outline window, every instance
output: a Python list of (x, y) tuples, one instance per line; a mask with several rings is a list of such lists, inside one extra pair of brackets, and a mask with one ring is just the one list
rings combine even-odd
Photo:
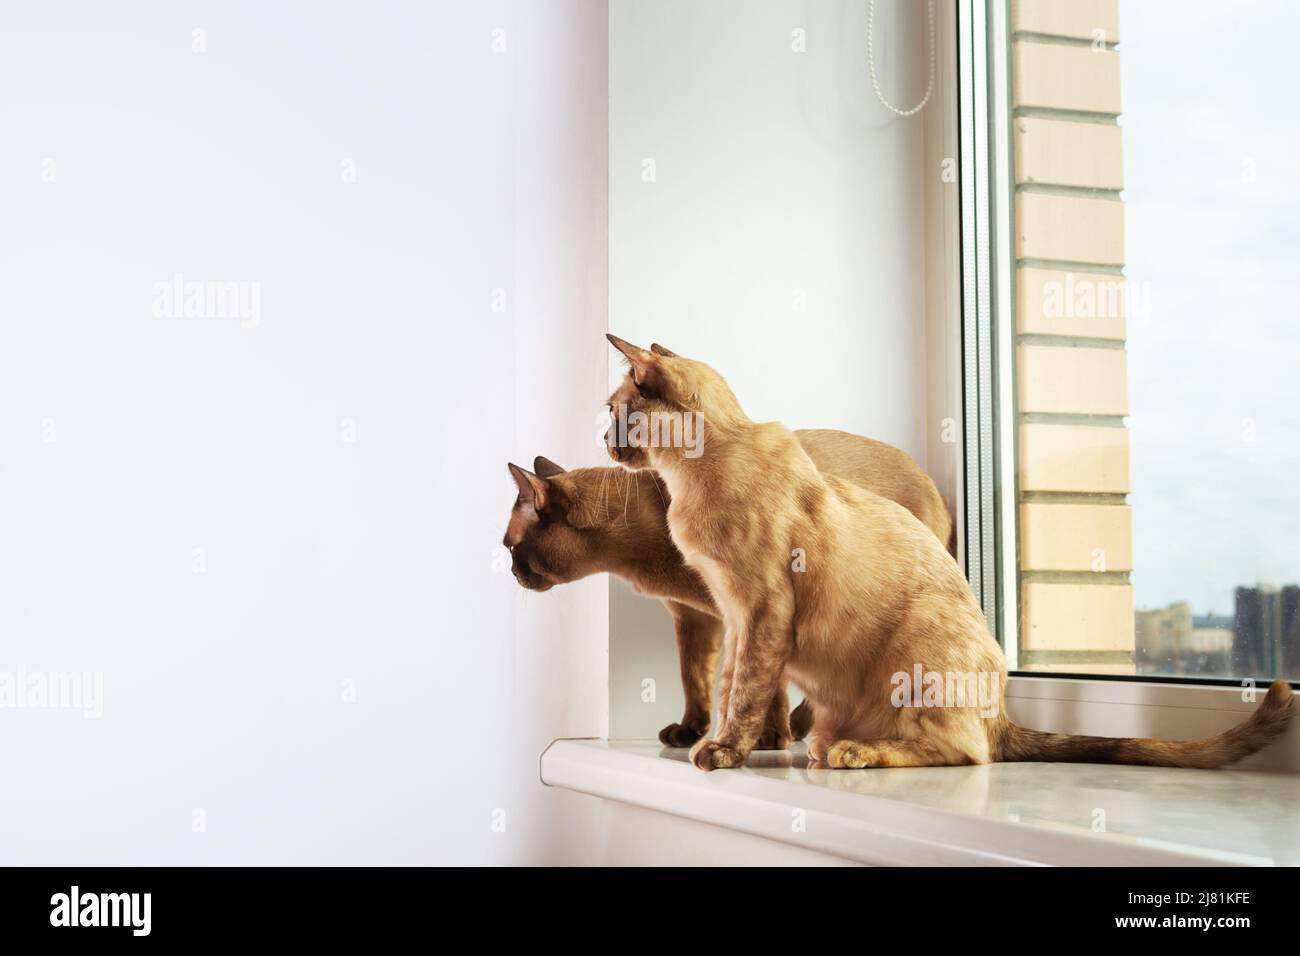
[[(1300, 194), (1291, 165), (1300, 145), (1290, 101), (1300, 77), (1288, 47), (1300, 25), (1300, 7), (1285, 2), (1152, 4), (1129, 0), (1072, 3), (1014, 0), (1008, 5), (974, 3), (962, 38), (971, 55), (967, 118), (973, 141), (984, 122), (990, 148), (962, 154), (975, 181), (967, 210), (989, 260), (966, 262), (974, 287), (966, 302), (968, 395), (992, 435), (976, 436), (977, 453), (967, 467), (967, 499), (984, 525), (973, 532), (967, 563), (1015, 671), (1208, 680), (1300, 678), (1300, 388), (1293, 373), (1300, 350)], [(980, 66), (988, 68), (987, 100), (981, 103)], [(981, 39), (991, 54), (980, 64)]]

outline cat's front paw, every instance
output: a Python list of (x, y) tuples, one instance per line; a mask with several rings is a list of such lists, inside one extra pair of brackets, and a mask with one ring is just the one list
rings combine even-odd
[(859, 769), (879, 765), (879, 756), (874, 748), (867, 744), (848, 740), (840, 740), (831, 745), (826, 752), (825, 762), (831, 769)]
[(659, 734), (659, 740), (664, 746), (672, 748), (686, 748), (692, 746), (706, 735), (709, 729), (709, 721), (697, 722), (684, 719), (682, 723), (672, 723), (663, 728)]
[(744, 764), (745, 758), (740, 752), (733, 748), (721, 744), (714, 740), (702, 739), (695, 744), (690, 753), (691, 762), (698, 768), (707, 772), (716, 769), (726, 769), (738, 767)]

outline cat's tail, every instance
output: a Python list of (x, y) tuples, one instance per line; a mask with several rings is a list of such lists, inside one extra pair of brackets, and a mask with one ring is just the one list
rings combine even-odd
[(792, 738), (793, 742), (803, 740), (811, 729), (813, 718), (811, 707), (805, 698), (791, 713), (789, 718)]
[(1261, 704), (1247, 719), (1226, 731), (1201, 740), (1179, 741), (1139, 738), (1110, 738), (1048, 733), (1009, 724), (1001, 742), (999, 759), (1003, 761), (1026, 761), (1131, 764), (1206, 769), (1220, 768), (1258, 751), (1287, 729), (1293, 706), (1293, 692), (1285, 680), (1273, 682)]

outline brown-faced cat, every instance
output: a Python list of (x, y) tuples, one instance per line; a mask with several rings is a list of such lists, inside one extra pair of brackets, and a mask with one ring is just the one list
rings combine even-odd
[[(715, 669), (723, 632), (717, 610), (700, 577), (686, 566), (669, 536), (666, 518), (668, 494), (652, 471), (629, 472), (616, 468), (586, 468), (567, 471), (539, 455), (532, 473), (514, 464), (509, 467), (519, 489), (503, 544), (511, 550), (513, 574), (522, 586), (538, 592), (600, 572), (614, 573), (628, 581), (638, 592), (662, 599), (673, 620), (686, 707), (681, 721), (664, 727), (659, 736), (666, 746), (688, 747), (706, 734), (710, 726)], [(904, 505), (942, 542), (952, 541), (953, 522), (936, 486), (909, 455), (888, 444), (833, 430), (804, 430), (794, 434), (816, 466)], [(806, 703), (787, 716), (785, 684), (778, 685), (755, 749), (783, 749), (791, 739), (803, 739), (812, 718)]]
[[(709, 366), (655, 347), (648, 351), (608, 336), (630, 364), (629, 374), (610, 400), (617, 419), (609, 434), (636, 439), (636, 448), (611, 447), (611, 456), (626, 466), (655, 468), (672, 497), (667, 520), (672, 538), (688, 564), (700, 574), (723, 614), (726, 644), (721, 700), (728, 701), (714, 739), (702, 739), (692, 748), (691, 761), (704, 770), (740, 766), (752, 748), (777, 685), (788, 677), (808, 695), (815, 720), (809, 738), (809, 757), (834, 768), (983, 764), (995, 761), (1064, 761), (1216, 768), (1259, 750), (1288, 727), (1293, 692), (1279, 680), (1247, 720), (1216, 736), (1196, 741), (1106, 738), (1045, 733), (1018, 727), (1004, 713), (1005, 661), (960, 570), (929, 531), (906, 508), (816, 468), (793, 434), (781, 424), (751, 422), (723, 378)], [(652, 440), (674, 431), (629, 428), (631, 420), (669, 422), (694, 417), (704, 430), (691, 447)], [(791, 568), (791, 549), (801, 549), (807, 559), (801, 569)]]

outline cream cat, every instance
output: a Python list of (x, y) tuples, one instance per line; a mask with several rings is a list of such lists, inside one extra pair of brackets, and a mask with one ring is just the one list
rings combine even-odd
[[(1290, 687), (1278, 680), (1249, 719), (1224, 733), (1197, 742), (1087, 737), (1038, 732), (1013, 725), (1002, 709), (1005, 661), (957, 564), (906, 508), (833, 476), (822, 475), (784, 425), (751, 422), (722, 377), (708, 366), (655, 346), (649, 351), (608, 336), (631, 365), (628, 375), (609, 401), (617, 419), (608, 436), (635, 436), (636, 448), (611, 448), (611, 456), (628, 468), (656, 468), (671, 496), (667, 520), (673, 541), (713, 594), (726, 626), (725, 708), (716, 736), (696, 743), (690, 758), (702, 770), (740, 766), (752, 750), (781, 675), (788, 675), (811, 700), (815, 719), (809, 740), (810, 758), (836, 768), (981, 764), (1002, 760), (1038, 760), (1218, 767), (1259, 750), (1286, 728), (1293, 705)], [(678, 446), (627, 426), (634, 418), (669, 421), (689, 415), (704, 423), (702, 454), (689, 456)], [(941, 675), (939, 695), (898, 694), (901, 675)], [(791, 566), (795, 548), (807, 556), (802, 571)], [(978, 692), (991, 687), (991, 703)]]

